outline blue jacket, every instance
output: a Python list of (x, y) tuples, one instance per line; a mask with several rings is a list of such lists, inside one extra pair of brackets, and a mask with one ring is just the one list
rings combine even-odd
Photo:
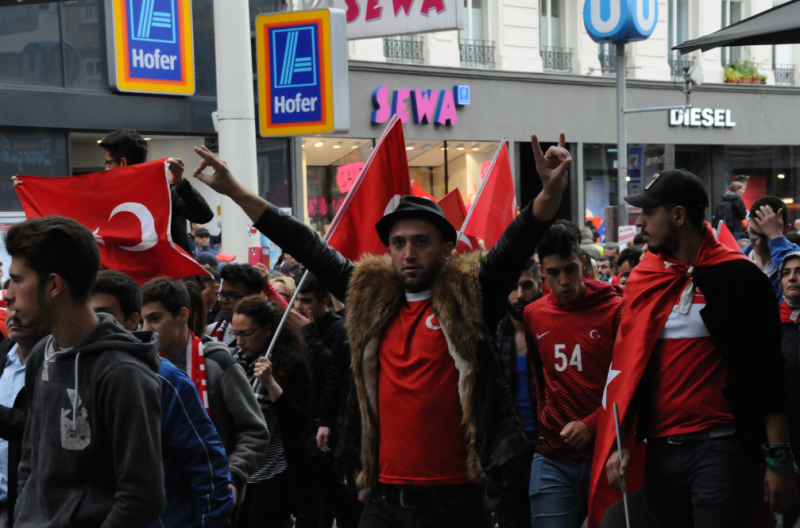
[[(775, 269), (772, 273), (768, 275), (773, 285), (774, 290), (779, 303), (783, 300), (783, 295), (780, 286), (780, 270), (783, 259), (790, 253), (800, 251), (800, 246), (791, 242), (783, 236), (767, 242), (771, 252), (771, 262)], [(751, 244), (741, 251), (750, 259), (750, 254), (753, 249)]]
[(199, 397), (196, 386), (184, 372), (163, 357), (158, 375), (162, 388), (162, 461), (164, 469), (167, 504), (159, 519), (152, 527), (230, 527), (233, 507), (233, 490), (229, 487), (230, 479), (229, 463), (221, 440)]

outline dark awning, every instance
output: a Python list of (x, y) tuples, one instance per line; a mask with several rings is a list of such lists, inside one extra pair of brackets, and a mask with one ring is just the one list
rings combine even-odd
[(699, 49), (704, 52), (717, 47), (755, 45), (790, 44), (800, 43), (800, 0), (793, 0), (784, 4), (741, 21), (709, 35), (685, 42), (673, 48), (685, 54)]

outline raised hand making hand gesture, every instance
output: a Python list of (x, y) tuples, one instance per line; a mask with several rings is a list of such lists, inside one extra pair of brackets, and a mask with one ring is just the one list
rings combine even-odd
[(547, 152), (543, 154), (538, 138), (535, 134), (531, 136), (533, 151), (537, 172), (542, 182), (543, 188), (541, 193), (536, 198), (534, 202), (533, 213), (536, 218), (541, 221), (549, 221), (554, 218), (559, 207), (563, 193), (569, 182), (569, 169), (572, 162), (572, 158), (569, 152), (565, 147), (566, 143), (565, 134), (560, 132), (558, 146), (550, 147)]

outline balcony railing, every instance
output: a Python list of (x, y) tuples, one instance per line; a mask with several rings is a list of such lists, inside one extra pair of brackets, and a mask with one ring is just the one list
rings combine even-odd
[(795, 66), (788, 64), (776, 64), (773, 69), (776, 85), (781, 86), (795, 86)]
[(682, 79), (684, 74), (684, 69), (692, 67), (694, 64), (694, 57), (686, 57), (679, 54), (669, 56), (668, 61), (673, 79)]
[(608, 77), (616, 77), (616, 69), (617, 63), (616, 50), (612, 48), (613, 49), (604, 49), (599, 51), (598, 55), (599, 63), (600, 61), (602, 75)]
[(460, 61), (462, 66), (482, 68), (494, 68), (495, 60), (495, 41), (464, 39), (460, 39), (459, 43)]
[(557, 47), (543, 46), (540, 51), (540, 55), (543, 61), (543, 71), (572, 72), (572, 48)]
[(383, 39), (383, 48), (384, 56), (389, 62), (410, 63), (420, 64), (424, 62), (423, 45), (423, 41), (421, 36), (414, 36), (410, 37), (392, 37)]

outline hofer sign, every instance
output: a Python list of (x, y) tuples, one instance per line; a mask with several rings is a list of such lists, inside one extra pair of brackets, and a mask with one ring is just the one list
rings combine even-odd
[(346, 10), (347, 30), (348, 39), (359, 39), (460, 29), (464, 29), (464, 8), (462, 0), (333, 0), (334, 7)]

